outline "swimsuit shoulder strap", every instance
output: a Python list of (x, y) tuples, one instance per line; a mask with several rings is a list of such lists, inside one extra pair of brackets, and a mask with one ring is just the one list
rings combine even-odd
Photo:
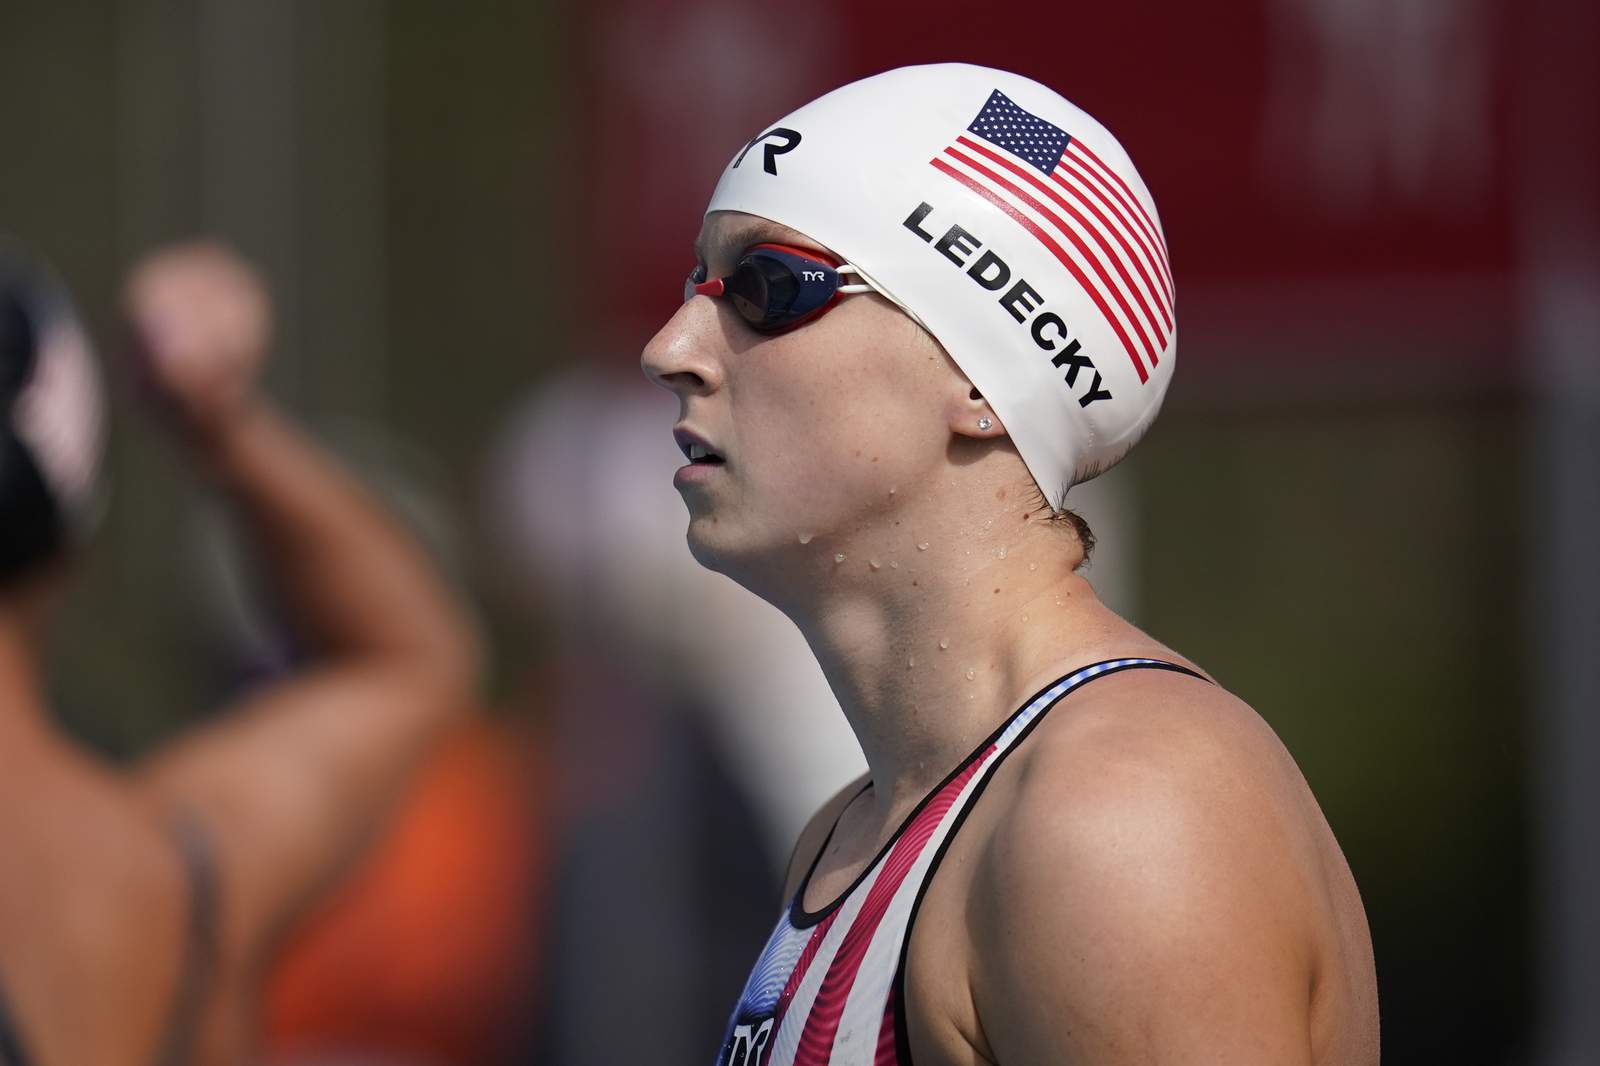
[(4, 998), (0, 996), (0, 1066), (27, 1066), (29, 1061), (23, 1054), (19, 1037), (5, 1003)]

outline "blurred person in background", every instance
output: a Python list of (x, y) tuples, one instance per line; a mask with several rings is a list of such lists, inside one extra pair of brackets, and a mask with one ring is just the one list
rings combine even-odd
[(307, 654), (303, 667), (124, 770), (103, 764), (56, 729), (46, 701), (44, 668), (51, 623), (98, 508), (103, 416), (100, 388), (88, 342), (61, 288), (43, 270), (8, 249), (0, 265), (0, 362), (6, 418), (0, 481), (0, 690), (0, 1061), (7, 1065), (238, 1062), (251, 1038), (254, 983), (278, 934), (358, 850), (436, 737), (473, 706), (478, 653), (472, 627), (419, 548), (369, 496), (260, 392), (256, 383), (272, 330), (266, 291), (247, 266), (217, 246), (191, 245), (158, 252), (131, 272), (124, 301), (141, 377), (200, 476), (226, 494), (250, 531)]
[(674, 436), (688, 463), (673, 478), (689, 509), (688, 543), (696, 558), (783, 609), (809, 641), (863, 750), (870, 773), (826, 804), (801, 834), (788, 873), (784, 910), (727, 1024), (718, 1066), (990, 1062), (1352, 1064), (1378, 1061), (1377, 1004), (1370, 939), (1356, 883), (1295, 762), (1257, 714), (1189, 662), (1105, 608), (1078, 570), (1094, 544), (1088, 527), (1065, 507), (1068, 489), (1119, 462), (1154, 421), (1175, 362), (1172, 278), (1153, 202), (1121, 145), (1096, 121), (1044, 86), (1004, 71), (949, 63), (895, 70), (836, 90), (756, 133), (729, 161), (707, 209), (682, 307), (643, 351), (644, 372), (680, 401)]
[[(499, 707), (492, 713), (465, 717), (433, 746), (363, 854), (285, 936), (261, 979), (259, 1052), (249, 1059), (273, 1066), (346, 1063), (463, 1066), (523, 1064), (541, 996), (541, 936), (545, 925), (551, 777), (542, 723), (518, 707)], [(200, 655), (217, 670), (221, 704), (228, 694), (294, 672), (300, 659), (296, 644), (223, 508), (206, 501), (185, 542), (202, 601), (196, 627), (207, 635)], [(310, 423), (319, 439), (414, 536), (452, 587), (462, 587), (472, 561), (437, 458), (379, 421), (342, 413)]]
[(422, 768), (382, 837), (344, 881), (288, 938), (263, 984), (262, 1061), (270, 1066), (521, 1066), (525, 1064), (547, 978), (543, 948), (548, 902), (549, 766), (542, 731), (524, 715), (482, 716), (444, 740)]

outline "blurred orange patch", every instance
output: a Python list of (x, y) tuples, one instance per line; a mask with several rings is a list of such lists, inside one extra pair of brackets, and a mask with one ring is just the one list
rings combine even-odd
[(269, 1060), (319, 1053), (403, 1056), (432, 1063), (493, 1064), (525, 1046), (537, 998), (537, 933), (544, 903), (546, 840), (542, 766), (535, 732), (521, 723), (478, 721), (446, 742), (423, 770), (395, 819), (334, 895), (297, 929), (268, 977), (264, 1009), (264, 1041)]

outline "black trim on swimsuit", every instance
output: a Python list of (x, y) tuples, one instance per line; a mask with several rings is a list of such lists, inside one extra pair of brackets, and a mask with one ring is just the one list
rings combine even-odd
[[(216, 968), (218, 941), (219, 879), (211, 840), (198, 818), (180, 813), (171, 826), (189, 888), (188, 924), (183, 965), (166, 1031), (153, 1066), (185, 1066), (191, 1061), (206, 999)], [(0, 1066), (28, 1066), (31, 1061), (23, 1052), (20, 1035), (0, 995)]]
[[(841, 905), (879, 863), (925, 806), (990, 745), (996, 743), (1015, 718), (1051, 689), (1070, 677), (1117, 659), (1110, 659), (1082, 667), (1060, 676), (1031, 695), (917, 803), (874, 857), (847, 888), (826, 905), (814, 912), (805, 910), (803, 900), (811, 879), (832, 838), (843, 815), (872, 784), (870, 779), (840, 811), (807, 870), (791, 902), (790, 919), (796, 928), (807, 928), (816, 924)], [(1156, 661), (1141, 663), (1130, 663), (1084, 679), (1058, 696), (1055, 703), (1100, 676), (1107, 676), (1138, 665), (1173, 670), (1207, 680), (1201, 675), (1179, 665)], [(1049, 708), (1040, 710), (1040, 718)]]
[(7, 1009), (3, 997), (0, 997), (0, 1066), (27, 1066), (29, 1061), (23, 1054), (18, 1036)]
[(217, 968), (220, 882), (210, 835), (198, 817), (183, 811), (174, 821), (172, 828), (190, 890), (184, 963), (162, 1044), (154, 1060), (155, 1066), (185, 1066), (192, 1061), (206, 1000)]
[[(914, 925), (927, 890), (950, 846), (1005, 758), (1018, 749), (1051, 709), (1067, 696), (1097, 679), (1132, 669), (1160, 669), (1184, 674), (1212, 684), (1211, 680), (1195, 671), (1177, 664), (1157, 660), (1131, 663), (1109, 669), (1087, 678), (1064, 692), (1036, 715), (1005, 750), (998, 753), (980, 775), (967, 802), (960, 810), (930, 862), (908, 913), (891, 993), (895, 1015), (896, 1066), (912, 1066), (905, 998), (905, 975)], [(1060, 683), (1059, 679), (1039, 694)]]

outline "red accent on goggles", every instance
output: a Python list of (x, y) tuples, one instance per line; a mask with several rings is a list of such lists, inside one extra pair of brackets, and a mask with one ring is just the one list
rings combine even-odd
[(820, 316), (835, 306), (841, 296), (872, 290), (868, 284), (845, 283), (844, 274), (860, 274), (855, 267), (837, 262), (817, 252), (774, 243), (753, 244), (740, 259), (733, 273), (722, 278), (704, 280), (705, 266), (698, 266), (684, 283), (685, 302), (697, 295), (729, 298), (735, 310), (754, 330), (767, 333), (782, 333)]

